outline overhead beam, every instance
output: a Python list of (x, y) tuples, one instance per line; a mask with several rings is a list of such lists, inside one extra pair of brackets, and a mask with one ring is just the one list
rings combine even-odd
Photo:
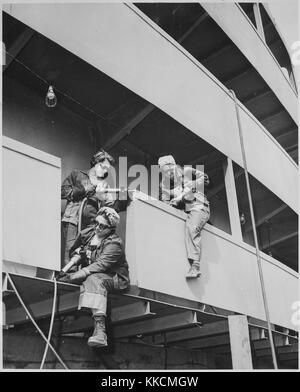
[[(286, 209), (287, 209), (288, 206), (286, 204), (282, 204), (281, 206), (270, 212), (264, 215), (264, 216), (257, 220), (256, 224), (256, 228), (260, 227), (263, 224), (267, 221), (271, 219)], [(252, 225), (247, 226), (249, 227), (245, 227), (245, 232), (250, 232), (248, 231), (252, 230)]]
[(194, 325), (201, 325), (201, 322), (198, 320), (197, 313), (192, 311), (186, 311), (170, 315), (138, 322), (131, 324), (126, 324), (114, 327), (114, 337), (117, 338), (132, 337), (138, 335), (143, 335), (156, 333), (160, 331), (164, 331), (181, 328), (185, 328)]
[[(111, 316), (110, 320), (112, 324), (123, 322), (132, 322), (137, 320), (150, 318), (155, 316), (155, 313), (151, 312), (150, 307), (150, 302), (138, 301), (137, 302), (130, 304), (117, 307), (113, 307), (111, 311)], [(82, 314), (81, 316), (77, 317), (73, 315), (66, 318), (63, 324), (59, 329), (59, 332), (65, 334), (87, 331), (93, 328), (94, 322), (91, 315)]]
[(221, 48), (214, 51), (210, 54), (208, 56), (204, 57), (199, 60), (201, 63), (205, 63), (210, 62), (210, 61), (215, 59), (219, 56), (225, 53), (233, 48), (233, 44), (227, 44)]
[[(186, 340), (180, 342), (174, 343), (178, 347), (184, 347), (188, 349), (203, 349), (207, 348), (211, 349), (220, 346), (228, 346), (228, 351), (230, 351), (229, 344), (230, 344), (228, 324), (226, 321), (226, 327), (221, 335), (221, 328), (217, 329), (218, 332), (214, 331), (211, 331), (202, 336), (198, 335), (198, 337), (194, 339)], [(268, 339), (262, 333), (263, 329), (255, 328), (250, 328), (250, 335), (251, 341), (262, 342), (267, 345), (263, 347), (268, 347)], [(279, 335), (281, 345), (283, 345), (285, 341), (285, 337)], [(170, 344), (170, 340), (167, 340), (167, 343)], [(200, 331), (203, 328), (199, 328)]]
[(259, 118), (258, 120), (261, 122), (269, 121), (270, 120), (275, 118), (284, 113), (286, 113), (286, 112), (283, 108), (282, 110), (276, 111), (272, 113), (265, 116)]
[(206, 12), (204, 12), (190, 28), (178, 39), (179, 44), (180, 43), (184, 42), (184, 41), (187, 37), (191, 35), (191, 34), (202, 22), (208, 18), (209, 14)]
[[(287, 354), (298, 354), (298, 345), (296, 344), (292, 344), (294, 345), (279, 347), (277, 347), (277, 352), (279, 356)], [(257, 350), (256, 352), (256, 356), (259, 357), (270, 356), (271, 354), (271, 350), (267, 348), (265, 349)]]
[(16, 40), (11, 46), (8, 50), (9, 55), (5, 54), (5, 58), (4, 71), (7, 70), (10, 65), (17, 56), (29, 41), (31, 39), (35, 32), (32, 30), (28, 28), (27, 27), (24, 31)]
[(198, 163), (201, 158), (201, 164), (205, 165), (207, 163), (205, 162), (211, 163), (215, 162), (221, 159), (222, 157), (219, 151), (213, 151), (209, 153), (200, 157), (194, 159), (188, 162), (187, 165), (193, 165)]
[[(250, 334), (252, 345), (252, 349), (254, 349), (256, 353), (264, 351), (271, 355), (270, 343), (268, 338), (262, 335), (263, 329), (255, 328), (256, 329), (250, 328)], [(273, 336), (276, 348), (279, 348), (280, 350), (285, 347), (289, 347), (292, 345), (297, 345), (297, 339), (293, 338), (290, 336), (286, 336), (282, 334), (278, 334), (274, 333)], [(230, 348), (228, 344), (221, 344), (222, 342), (221, 340), (219, 345), (217, 344), (213, 347), (208, 348), (215, 354), (230, 354)], [(196, 348), (202, 348), (199, 344)]]
[[(135, 127), (141, 123), (156, 107), (152, 104), (148, 104), (145, 108), (138, 113), (123, 127), (111, 138), (106, 142), (104, 144), (103, 148), (109, 150), (119, 143), (122, 139), (129, 135)], [(191, 28), (178, 39), (178, 42), (181, 43), (194, 31), (196, 27), (200, 25), (209, 15), (206, 12), (202, 15), (201, 15)]]
[(241, 100), (244, 105), (249, 104), (254, 102), (258, 99), (265, 97), (271, 94), (273, 94), (273, 91), (268, 88), (262, 90), (255, 95), (251, 94), (251, 96), (245, 97), (247, 98)]
[(109, 150), (115, 146), (117, 144), (124, 138), (130, 134), (134, 128), (142, 122), (155, 108), (155, 106), (151, 104), (149, 104), (135, 116), (111, 138), (108, 141), (104, 143), (103, 147), (104, 149)]
[(279, 143), (282, 142), (282, 139), (286, 139), (285, 138), (295, 134), (296, 136), (297, 134), (297, 128), (293, 127), (294, 128), (289, 128), (285, 131), (280, 133), (278, 136), (274, 136)]
[(233, 82), (235, 82), (241, 78), (247, 75), (250, 72), (255, 70), (251, 67), (247, 67), (242, 71), (236, 74), (232, 74), (228, 79), (222, 81), (223, 84), (226, 85), (230, 84), (229, 85)]
[(279, 244), (287, 240), (295, 237), (298, 236), (298, 232), (294, 232), (292, 233), (291, 233), (278, 239), (271, 241), (270, 244), (266, 244), (262, 246), (261, 250), (264, 250), (268, 248)]
[(298, 143), (294, 144), (285, 148), (286, 151), (289, 152), (293, 151), (298, 149)]
[[(222, 183), (217, 186), (209, 192), (207, 192), (207, 196), (208, 198), (212, 197), (216, 194), (218, 193), (225, 188), (225, 183), (226, 182)], [(240, 170), (234, 174), (234, 177), (236, 181), (244, 172), (244, 170), (242, 169)]]

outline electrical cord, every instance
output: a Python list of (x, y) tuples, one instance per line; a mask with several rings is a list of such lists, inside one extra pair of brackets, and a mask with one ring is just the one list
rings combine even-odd
[[(120, 125), (114, 122), (108, 118), (101, 115), (89, 107), (84, 105), (80, 102), (71, 96), (57, 88), (57, 87), (53, 86), (55, 91), (56, 91), (63, 96), (67, 98), (91, 113), (98, 117), (102, 120), (108, 122), (112, 125), (120, 129)], [(44, 78), (38, 74), (25, 64), (19, 60), (14, 56), (12, 54), (5, 50), (6, 55), (7, 55), (12, 58), (12, 61), (14, 61), (20, 65), (35, 76), (37, 78), (41, 81), (47, 85), (53, 85)]]
[(43, 369), (45, 361), (47, 356), (49, 345), (51, 340), (53, 327), (55, 316), (56, 307), (57, 301), (57, 282), (55, 278), (55, 276), (53, 280), (54, 284), (54, 289), (53, 302), (51, 316), (47, 341), (44, 352), (42, 360), (40, 367), (40, 369)]
[(258, 269), (264, 307), (268, 328), (270, 344), (273, 363), (275, 369), (278, 369), (275, 347), (271, 327), (270, 318), (267, 298), (262, 267), (258, 242), (256, 225), (252, 198), (249, 178), (247, 166), (246, 154), (244, 145), (244, 141), (241, 123), (237, 99), (234, 90), (228, 90), (232, 95), (234, 101), (237, 120), (238, 126), (241, 149), (242, 156), (246, 183), (246, 185), (249, 203), (251, 220), (254, 238), (256, 253)]
[(47, 346), (51, 349), (53, 353), (57, 358), (61, 364), (65, 369), (69, 369), (68, 368), (58, 354), (46, 337), (42, 331), (37, 324), (27, 308), (14, 283), (9, 273), (7, 273), (7, 277), (15, 293), (26, 313), (31, 321), (35, 327), (47, 344)]

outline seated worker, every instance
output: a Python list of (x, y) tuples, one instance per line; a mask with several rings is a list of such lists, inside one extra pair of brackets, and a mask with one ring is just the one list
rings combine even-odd
[(94, 330), (93, 334), (88, 340), (88, 346), (100, 347), (107, 346), (107, 338), (105, 328), (105, 320), (107, 304), (107, 293), (125, 290), (129, 285), (129, 272), (127, 263), (122, 245), (122, 241), (115, 232), (120, 219), (119, 215), (114, 209), (107, 207), (103, 207), (99, 210), (96, 220), (96, 225), (83, 230), (78, 236), (71, 251), (73, 256), (79, 254), (86, 259), (89, 264), (78, 271), (74, 273), (68, 274), (59, 279), (59, 281), (76, 284), (82, 284), (78, 308), (84, 307), (91, 309), (94, 320)]
[[(90, 162), (91, 169), (87, 172), (79, 170), (73, 170), (69, 176), (64, 180), (61, 189), (61, 198), (67, 200), (67, 203), (62, 220), (62, 227), (65, 246), (63, 258), (63, 266), (69, 262), (69, 252), (79, 231), (94, 224), (95, 218), (100, 207), (107, 206), (112, 207), (119, 211), (127, 207), (118, 200), (114, 200), (112, 194), (106, 192), (108, 185), (106, 180), (110, 168), (114, 161), (112, 156), (103, 150), (99, 150), (92, 158)], [(81, 204), (86, 197), (86, 201), (81, 214)], [(78, 230), (79, 220), (81, 222), (81, 226)]]
[(176, 208), (184, 209), (187, 215), (185, 226), (185, 242), (190, 268), (186, 277), (188, 279), (200, 277), (201, 239), (201, 233), (204, 226), (209, 219), (210, 215), (209, 203), (204, 193), (204, 185), (209, 184), (209, 179), (207, 175), (201, 171), (188, 167), (181, 168), (176, 163), (172, 155), (160, 157), (158, 162), (162, 175), (162, 180), (160, 186), (160, 200)]

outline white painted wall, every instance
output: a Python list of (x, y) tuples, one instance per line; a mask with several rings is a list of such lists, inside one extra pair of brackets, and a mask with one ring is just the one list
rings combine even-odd
[[(238, 164), (242, 165), (237, 125), (233, 101), (227, 90), (198, 62), (186, 51), (133, 5), (118, 3), (110, 4), (95, 4), (14, 4), (3, 8), (10, 14), (69, 50), (155, 105), (215, 147)], [(293, 209), (298, 210), (298, 196), (297, 192), (298, 176), (297, 166), (284, 150), (253, 116), (241, 105), (242, 111), (242, 124), (246, 134), (245, 146), (249, 162), (248, 166), (249, 172)], [(277, 66), (274, 61), (274, 73)]]
[(60, 159), (7, 137), (3, 137), (3, 256), (4, 260), (29, 266), (60, 270), (60, 217), (61, 207), (60, 194), (61, 178)]
[[(159, 202), (134, 200), (130, 205), (127, 216), (127, 233), (126, 250), (127, 257), (130, 267), (131, 279), (133, 284), (137, 283), (139, 287), (192, 300), (248, 315), (266, 321), (264, 310), (256, 257), (254, 248), (242, 242), (237, 242), (229, 235), (211, 226), (207, 225), (203, 233), (203, 250), (201, 263), (202, 277), (188, 282), (185, 278), (189, 265), (187, 260), (184, 241), (184, 224), (185, 214)], [(292, 312), (291, 305), (298, 299), (298, 283), (297, 274), (289, 268), (268, 256), (263, 254), (262, 262), (270, 311), (271, 322), (291, 329), (295, 329), (291, 322)]]

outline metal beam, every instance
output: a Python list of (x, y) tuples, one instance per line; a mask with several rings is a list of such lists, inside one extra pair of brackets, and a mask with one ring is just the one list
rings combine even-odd
[(297, 135), (297, 128), (293, 127), (294, 128), (289, 128), (285, 131), (281, 133), (277, 136), (274, 136), (279, 143), (285, 138), (289, 136), (294, 135), (294, 134)]
[(233, 82), (234, 82), (243, 77), (247, 75), (250, 72), (255, 70), (251, 67), (247, 67), (242, 71), (236, 74), (231, 75), (229, 78), (221, 82), (225, 85), (229, 85)]
[[(76, 310), (78, 306), (79, 290), (78, 291), (69, 293), (68, 294), (60, 295), (57, 307), (57, 313), (67, 312), (69, 311)], [(30, 304), (30, 309), (31, 313), (35, 320), (45, 317), (47, 317), (51, 314), (53, 299), (49, 297), (49, 299), (35, 303)], [(8, 309), (6, 313), (6, 320), (8, 324), (19, 324), (28, 321), (28, 318), (23, 308), (21, 307), (16, 307), (18, 308)]]
[(177, 347), (183, 347), (187, 349), (196, 349), (194, 350), (203, 349), (211, 349), (220, 346), (228, 345), (228, 348), (230, 343), (229, 332), (227, 335), (215, 336), (208, 337), (196, 340), (194, 340), (178, 343), (174, 345)]
[(194, 325), (200, 325), (201, 323), (198, 319), (196, 312), (189, 311), (182, 312), (170, 315), (138, 322), (131, 324), (127, 324), (114, 327), (114, 332), (113, 334), (115, 338), (119, 338), (130, 337), (138, 335), (152, 334), (160, 331), (164, 331), (188, 327)]
[(201, 158), (202, 162), (203, 165), (207, 164), (204, 162), (206, 162), (210, 163), (215, 162), (221, 159), (222, 158), (221, 154), (217, 151), (213, 151), (201, 157), (194, 159), (193, 160), (188, 162), (187, 165), (193, 165), (200, 161), (198, 160)]
[[(103, 148), (109, 150), (119, 143), (122, 139), (129, 135), (135, 127), (143, 121), (156, 107), (152, 104), (149, 104), (142, 110), (123, 127), (110, 139), (104, 144)], [(195, 28), (201, 24), (209, 15), (205, 12), (195, 23), (191, 28), (178, 39), (178, 42), (181, 43), (193, 32)]]
[(209, 14), (206, 12), (203, 13), (197, 20), (178, 40), (179, 43), (181, 43), (197, 28), (202, 22), (208, 18)]
[(247, 98), (241, 100), (244, 105), (252, 103), (256, 100), (262, 98), (271, 94), (274, 94), (272, 90), (268, 89), (263, 89), (255, 95), (251, 94), (251, 96), (245, 97)]
[(169, 344), (179, 342), (183, 342), (203, 337), (204, 338), (225, 334), (229, 332), (228, 328), (228, 324), (227, 320), (222, 321), (204, 324), (203, 326), (198, 326), (178, 331), (173, 331), (165, 333), (164, 336), (159, 335), (154, 338), (156, 344), (163, 344), (165, 340)]
[(298, 143), (296, 144), (294, 144), (290, 146), (286, 147), (285, 148), (286, 151), (289, 152), (293, 151), (298, 149)]
[(261, 250), (264, 250), (272, 246), (277, 245), (287, 240), (295, 237), (298, 236), (298, 231), (291, 233), (278, 239), (271, 241), (270, 244), (266, 244), (262, 246)]
[(150, 302), (144, 301), (139, 301), (134, 303), (117, 307), (113, 307), (111, 313), (111, 319), (112, 323), (116, 323), (120, 322), (131, 321), (136, 320), (142, 318), (146, 318), (155, 316), (155, 313), (151, 312), (150, 306)]
[[(110, 320), (112, 324), (123, 322), (131, 322), (142, 319), (150, 318), (155, 316), (155, 313), (150, 311), (150, 302), (138, 301), (137, 302), (130, 304), (117, 307), (113, 307), (111, 311), (111, 320)], [(90, 314), (84, 314), (76, 318), (73, 314), (65, 319), (62, 326), (58, 329), (60, 333), (65, 334), (87, 331), (93, 328), (94, 322)]]
[(258, 118), (259, 121), (261, 122), (270, 121), (268, 120), (273, 119), (284, 113), (286, 113), (286, 110), (283, 109), (278, 111), (278, 110), (263, 117)]
[[(269, 220), (283, 211), (288, 207), (286, 204), (282, 204), (281, 206), (270, 212), (266, 214), (258, 220), (257, 220), (256, 225), (257, 229), (259, 227), (267, 221)], [(245, 232), (248, 232), (253, 229), (251, 225), (247, 227), (245, 227)]]
[[(209, 192), (207, 192), (207, 197), (209, 198), (220, 192), (221, 190), (225, 188), (225, 182), (221, 184), (220, 184), (213, 189)], [(239, 178), (244, 172), (244, 171), (242, 168), (241, 170), (235, 173), (234, 176), (235, 180)]]
[(199, 60), (202, 63), (206, 63), (212, 60), (213, 60), (219, 56), (225, 53), (234, 47), (232, 43), (230, 43), (214, 51), (210, 54), (208, 56), (204, 57)]
[(115, 146), (117, 144), (124, 138), (130, 134), (134, 128), (142, 122), (155, 108), (155, 106), (151, 104), (149, 104), (134, 117), (111, 138), (106, 142), (104, 143), (103, 148), (109, 150)]
[(13, 61), (33, 36), (35, 32), (32, 30), (28, 28), (27, 27), (24, 31), (16, 40), (8, 50), (9, 55), (5, 57), (4, 72), (8, 68)]

